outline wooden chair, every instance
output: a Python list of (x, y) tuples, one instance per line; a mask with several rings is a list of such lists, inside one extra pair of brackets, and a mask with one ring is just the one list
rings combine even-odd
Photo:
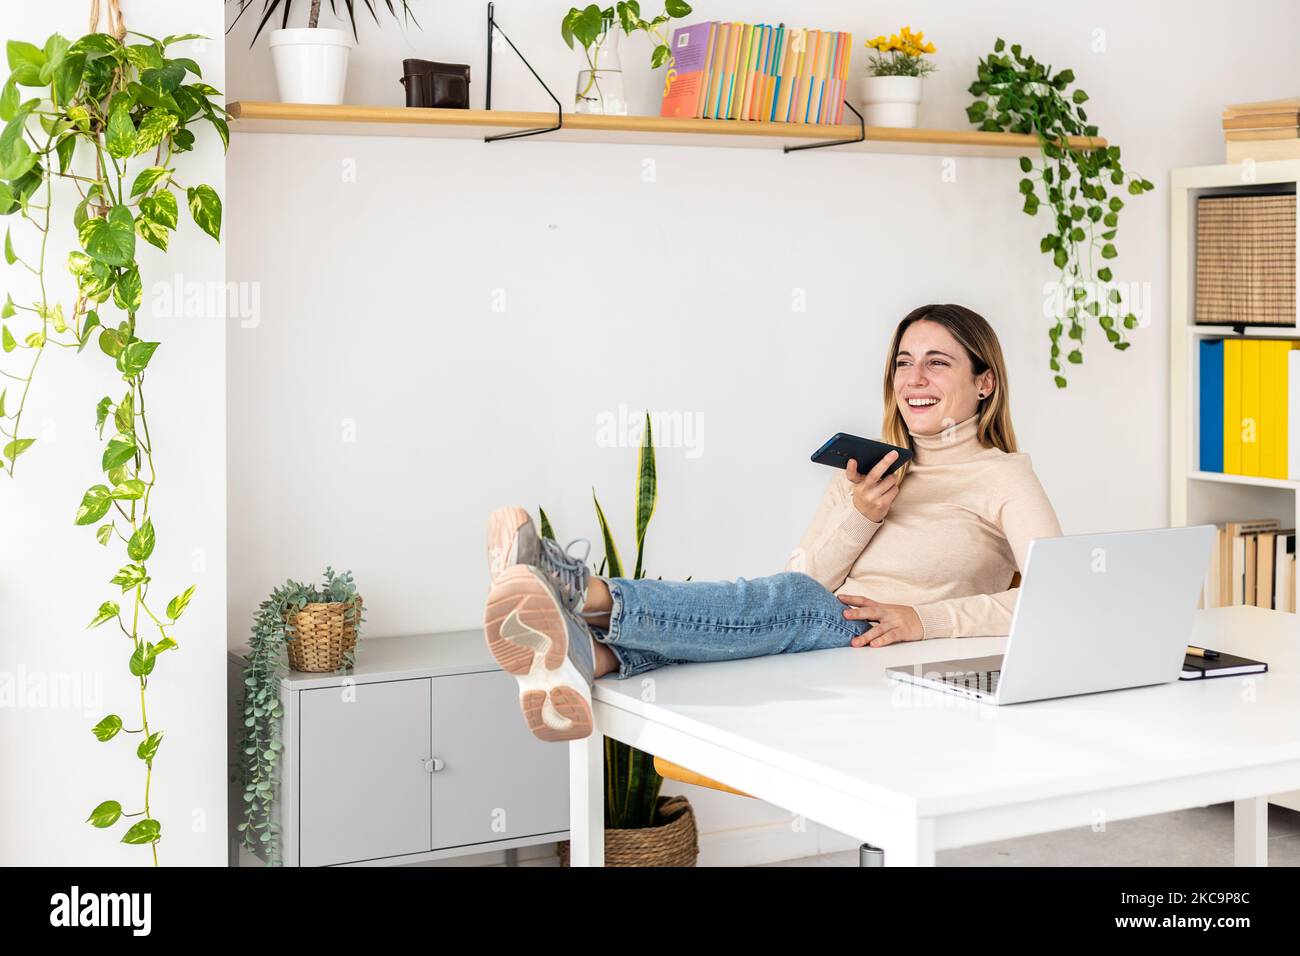
[[(664, 778), (717, 790), (745, 797), (753, 798), (751, 795), (659, 757), (654, 756), (654, 765), (657, 772)], [(859, 866), (883, 866), (883, 854), (879, 849), (865, 843), (860, 846)], [(1012, 577), (1009, 588), (1016, 588), (1020, 586), (1021, 576), (1018, 570)]]
[(752, 795), (726, 785), (714, 779), (696, 773), (658, 756), (654, 756), (654, 766), (656, 770), (662, 777), (747, 797)]

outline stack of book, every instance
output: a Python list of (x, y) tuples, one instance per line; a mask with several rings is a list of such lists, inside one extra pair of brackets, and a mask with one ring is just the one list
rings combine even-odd
[(1251, 605), (1274, 610), (1295, 612), (1296, 534), (1295, 529), (1282, 529), (1277, 519), (1229, 521), (1218, 528), (1218, 544), (1214, 550), (1199, 605), (1206, 608), (1242, 605)]
[(1278, 100), (1230, 105), (1224, 110), (1222, 122), (1226, 146), (1226, 162), (1235, 164), (1250, 158), (1258, 161), (1300, 158), (1300, 97)]
[(661, 112), (664, 117), (726, 119), (807, 124), (833, 124), (842, 122), (852, 42), (851, 33), (791, 28), (761, 24), (713, 21), (675, 29), (671, 42), (672, 60), (669, 66)]
[(1300, 341), (1245, 339), (1201, 339), (1199, 345), (1199, 465), (1200, 471), (1300, 481), (1300, 433), (1292, 440), (1290, 431), (1300, 428)]

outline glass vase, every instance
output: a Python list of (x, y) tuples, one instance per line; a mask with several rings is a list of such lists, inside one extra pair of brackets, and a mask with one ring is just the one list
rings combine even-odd
[(578, 72), (574, 106), (575, 113), (606, 115), (627, 115), (628, 111), (619, 52), (619, 26), (614, 20), (605, 20), (603, 31), (594, 43), (584, 51), (588, 68)]

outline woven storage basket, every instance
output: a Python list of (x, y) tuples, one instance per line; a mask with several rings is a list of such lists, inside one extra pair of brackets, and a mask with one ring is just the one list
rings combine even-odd
[[(658, 826), (636, 829), (605, 829), (605, 867), (696, 867), (698, 857), (698, 833), (692, 808), (686, 796), (660, 797), (657, 808), (657, 818), (662, 821)], [(570, 866), (570, 841), (561, 841), (557, 849), (561, 866)]]
[[(286, 622), (292, 630), (286, 643), (290, 667), (295, 671), (310, 672), (330, 672), (344, 667), (344, 654), (356, 646), (357, 623), (361, 613), (361, 601), (359, 597), (354, 604), (345, 602), (315, 603), (292, 609), (286, 615)], [(348, 609), (354, 607), (352, 620), (345, 619)]]
[(1296, 325), (1296, 195), (1238, 195), (1201, 197), (1197, 200), (1195, 251), (1195, 323), (1237, 325)]

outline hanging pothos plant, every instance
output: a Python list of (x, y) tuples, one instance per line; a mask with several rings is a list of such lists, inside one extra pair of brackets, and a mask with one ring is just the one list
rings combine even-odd
[(1124, 200), (1110, 194), (1110, 187), (1124, 188), (1132, 196), (1155, 189), (1150, 181), (1124, 172), (1118, 146), (1076, 149), (1067, 142), (1073, 136), (1098, 137), (1098, 127), (1090, 123), (1082, 106), (1089, 98), (1081, 88), (1066, 94), (1075, 77), (1069, 68), (1058, 72), (1024, 54), (1019, 44), (1008, 46), (999, 38), (990, 54), (979, 61), (976, 80), (968, 90), (977, 99), (966, 109), (969, 120), (983, 131), (1035, 134), (1040, 144), (1040, 162), (1022, 156), (1019, 189), (1024, 198), (1023, 211), (1033, 217), (1044, 203), (1051, 209), (1053, 225), (1040, 242), (1040, 251), (1051, 256), (1060, 276), (1055, 321), (1049, 329), (1051, 369), (1058, 387), (1066, 387), (1060, 355), (1072, 364), (1080, 364), (1087, 320), (1094, 317), (1113, 347), (1121, 351), (1130, 347), (1122, 332), (1137, 327), (1137, 316), (1121, 307), (1123, 300), (1108, 263), (1118, 255), (1114, 241)]
[[(112, 625), (124, 637), (123, 664), (138, 687), (139, 715), (128, 722), (115, 713), (103, 717), (91, 730), (100, 741), (138, 738), (134, 751), (143, 768), (142, 796), (125, 807), (120, 799), (106, 799), (93, 809), (87, 822), (102, 829), (130, 819), (121, 841), (150, 847), (155, 866), (162, 829), (149, 804), (152, 773), (164, 733), (149, 721), (145, 695), (159, 655), (178, 646), (172, 634), (196, 587), (184, 588), (163, 605), (151, 592), (150, 562), (159, 540), (149, 509), (156, 482), (156, 449), (150, 436), (145, 381), (160, 342), (142, 337), (137, 324), (143, 300), (139, 239), (165, 251), (178, 222), (178, 192), (200, 230), (219, 240), (222, 211), (219, 195), (208, 185), (183, 182), (176, 159), (195, 145), (195, 124), (210, 124), (226, 145), (229, 133), (219, 91), (203, 82), (197, 62), (170, 52), (172, 46), (200, 36), (192, 34), (155, 38), (132, 33), (140, 42), (128, 43), (119, 18), (117, 34), (91, 33), (73, 42), (55, 33), (40, 46), (15, 40), (6, 44), (10, 74), (0, 93), (0, 214), (26, 221), (32, 240), (5, 232), (4, 261), (34, 275), (35, 297), (7, 295), (1, 311), (0, 341), (5, 358), (25, 364), (20, 372), (4, 370), (0, 390), (0, 466), (12, 478), (18, 459), (36, 442), (24, 428), (24, 415), (37, 369), (51, 346), (80, 354), (90, 344), (120, 375), (121, 390), (102, 398), (93, 411), (94, 427), (108, 437), (98, 464), (102, 477), (89, 486), (75, 512), (75, 524), (94, 527), (98, 544), (122, 546), (126, 561), (110, 581), (120, 592), (99, 606), (88, 626)], [(81, 199), (68, 209), (79, 247), (60, 250), (54, 212), (62, 190), (75, 186)], [(65, 291), (51, 262), (66, 263)]]
[(589, 70), (597, 70), (597, 50), (616, 20), (625, 34), (629, 36), (643, 30), (652, 41), (651, 68), (655, 69), (671, 61), (673, 55), (669, 39), (662, 28), (673, 19), (679, 19), (690, 15), (693, 8), (684, 0), (665, 0), (665, 11), (648, 21), (642, 18), (638, 0), (620, 0), (615, 5), (603, 9), (594, 3), (584, 8), (573, 7), (564, 16), (561, 23), (561, 36), (572, 50), (575, 40), (580, 44), (587, 58)]

